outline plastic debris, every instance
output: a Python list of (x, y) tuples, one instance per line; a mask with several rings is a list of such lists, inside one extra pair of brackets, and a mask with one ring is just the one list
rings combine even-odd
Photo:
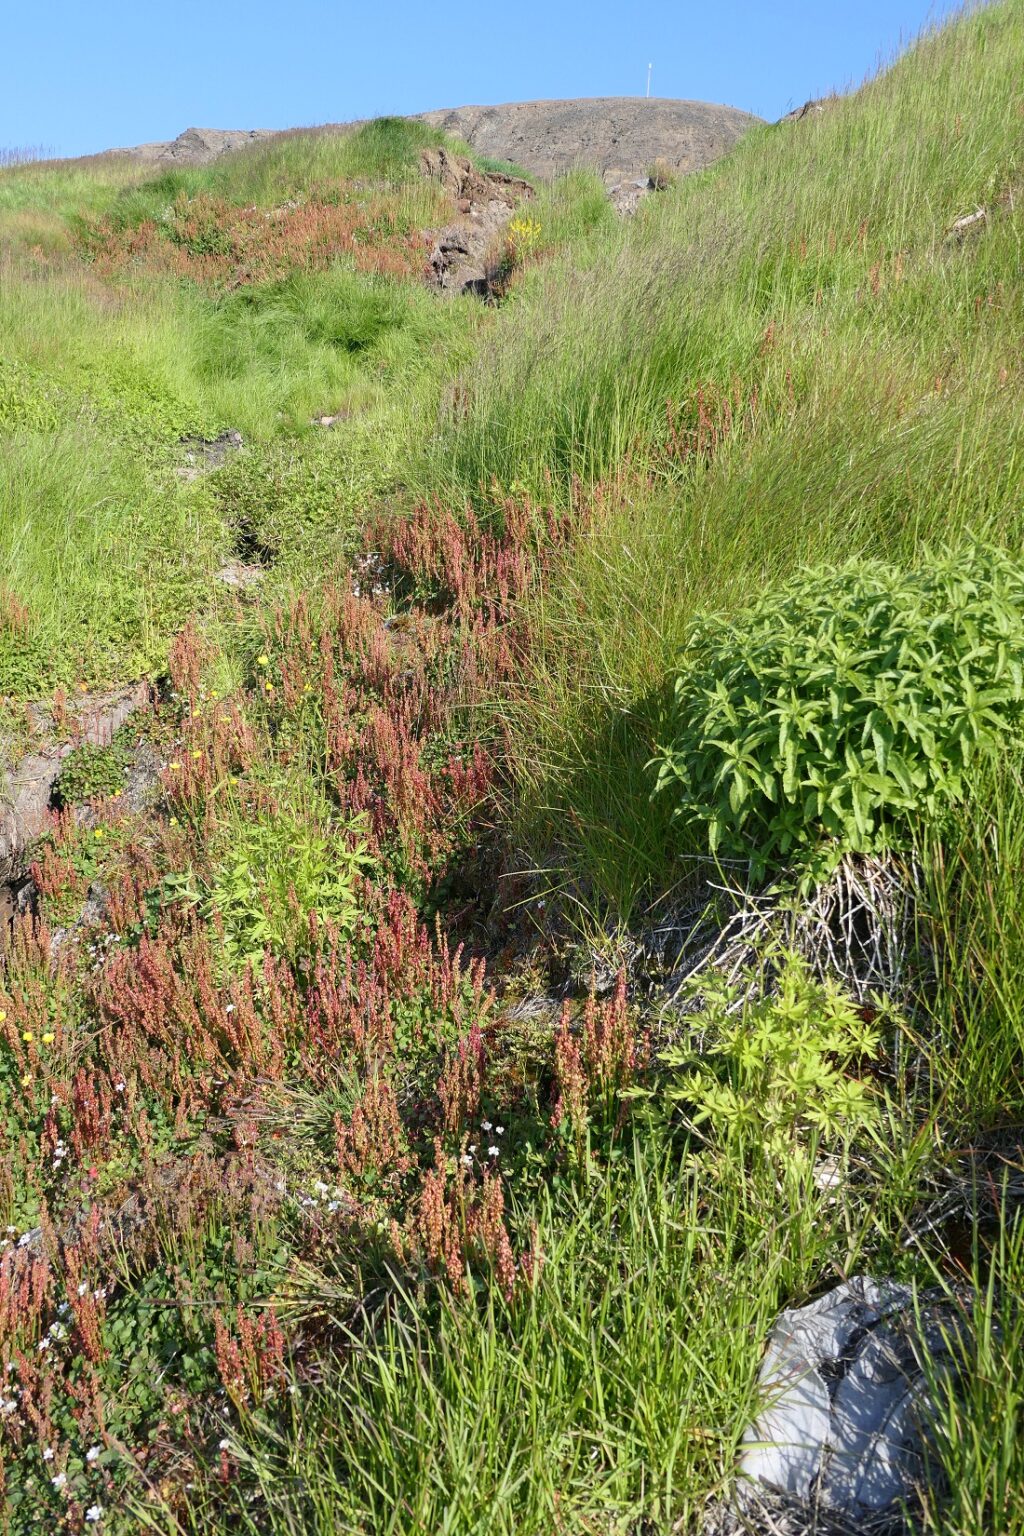
[(962, 1371), (968, 1312), (947, 1294), (916, 1295), (908, 1285), (857, 1276), (806, 1306), (782, 1312), (773, 1331), (759, 1377), (765, 1405), (745, 1434), (740, 1487), (729, 1511), (719, 1511), (714, 1530), (802, 1533), (847, 1530), (886, 1532), (905, 1531), (922, 1487), (938, 1474), (928, 1455), (935, 1387)]

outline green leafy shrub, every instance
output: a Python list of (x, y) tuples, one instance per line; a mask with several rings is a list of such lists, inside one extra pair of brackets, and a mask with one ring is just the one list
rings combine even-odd
[(706, 831), (711, 852), (749, 860), (755, 877), (783, 859), (820, 874), (846, 850), (868, 851), (888, 844), (909, 821), (961, 796), (966, 772), (977, 753), (993, 749), (1019, 724), (1024, 693), (1024, 566), (994, 549), (973, 545), (937, 556), (925, 556), (919, 569), (908, 572), (872, 561), (806, 572), (733, 618), (699, 618), (690, 628), (675, 685), (672, 738), (651, 765), (659, 768), (655, 792), (674, 795), (678, 820)]
[(83, 803), (96, 798), (117, 795), (124, 787), (124, 778), (130, 755), (124, 742), (116, 742), (104, 747), (84, 743), (74, 749), (64, 758), (55, 787), (55, 794), (62, 807)]
[(881, 1045), (877, 1028), (833, 981), (818, 982), (800, 956), (783, 956), (776, 989), (766, 993), (762, 974), (747, 971), (734, 984), (717, 975), (701, 979), (703, 1042), (700, 1052), (673, 1046), (662, 1057), (663, 1065), (682, 1073), (663, 1090), (669, 1102), (684, 1105), (690, 1123), (715, 1145), (755, 1145), (794, 1168), (805, 1160), (809, 1143), (816, 1137), (834, 1141), (871, 1122), (879, 1111), (872, 1085), (854, 1074), (857, 1063), (876, 1059)]
[(320, 824), (286, 809), (270, 818), (253, 822), (231, 818), (229, 847), (215, 867), (207, 902), (208, 914), (217, 914), (223, 923), (227, 953), (235, 963), (259, 957), (266, 948), (293, 958), (303, 951), (309, 936), (309, 917), (312, 912), (338, 926), (343, 933), (352, 934), (361, 914), (357, 893), (357, 877), (372, 866), (357, 824), (347, 829)]

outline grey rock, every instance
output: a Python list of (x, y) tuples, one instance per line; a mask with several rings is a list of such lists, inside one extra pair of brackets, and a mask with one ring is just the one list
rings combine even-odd
[[(27, 846), (45, 830), (53, 790), (64, 757), (77, 745), (108, 746), (115, 732), (149, 700), (149, 684), (141, 680), (121, 688), (75, 699), (69, 707), (78, 720), (73, 738), (62, 742), (48, 741), (0, 774), (0, 880), (9, 880), (16, 870), (20, 856)], [(36, 710), (38, 728), (45, 736), (51, 728), (44, 712)]]
[(243, 445), (242, 434), (236, 430), (228, 430), (211, 439), (195, 436), (180, 439), (180, 445), (184, 450), (184, 464), (177, 469), (178, 476), (190, 482), (223, 466)]
[(195, 166), (207, 164), (223, 155), (251, 145), (274, 135), (273, 130), (226, 130), (189, 127), (173, 140), (154, 142), (128, 148), (107, 151), (108, 154), (124, 155), (146, 162)]
[(422, 113), (420, 119), (464, 141), (479, 155), (510, 162), (539, 177), (551, 177), (580, 166), (597, 172), (609, 187), (645, 175), (652, 161), (662, 159), (677, 174), (702, 169), (728, 151), (759, 118), (733, 108), (701, 102), (627, 97), (542, 101), (447, 109)]

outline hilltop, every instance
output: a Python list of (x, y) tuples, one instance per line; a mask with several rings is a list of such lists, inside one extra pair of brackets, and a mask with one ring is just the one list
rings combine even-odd
[(682, 175), (703, 168), (724, 155), (761, 119), (729, 107), (691, 101), (629, 98), (595, 98), (579, 100), (521, 102), (494, 106), (470, 106), (424, 113), (421, 120), (467, 143), (479, 155), (519, 165), (532, 174), (547, 179), (577, 168), (595, 171), (609, 185), (643, 176), (657, 158)]
[[(760, 119), (732, 108), (692, 101), (628, 98), (597, 98), (577, 100), (539, 101), (433, 110), (415, 118), (468, 145), (474, 152), (487, 159), (515, 164), (537, 177), (551, 178), (578, 167), (597, 172), (608, 186), (642, 176), (658, 158), (680, 174), (704, 168), (724, 154)], [(155, 164), (204, 165), (220, 156), (276, 136), (268, 130), (218, 130), (189, 128), (174, 140), (108, 152)], [(357, 125), (333, 124), (314, 131), (327, 134), (351, 132)]]

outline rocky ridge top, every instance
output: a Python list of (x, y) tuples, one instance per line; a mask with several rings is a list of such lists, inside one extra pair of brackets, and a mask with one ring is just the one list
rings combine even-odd
[[(579, 166), (596, 171), (609, 186), (646, 176), (650, 164), (657, 159), (681, 175), (704, 167), (728, 151), (758, 118), (733, 108), (698, 102), (637, 98), (594, 98), (577, 100), (539, 101), (442, 109), (417, 115), (418, 119), (459, 138), (481, 156), (512, 162), (536, 177), (550, 177)], [(199, 165), (277, 134), (274, 130), (225, 130), (190, 127), (172, 141), (151, 143), (112, 152), (157, 164)], [(358, 123), (327, 125), (320, 132), (344, 132)]]

